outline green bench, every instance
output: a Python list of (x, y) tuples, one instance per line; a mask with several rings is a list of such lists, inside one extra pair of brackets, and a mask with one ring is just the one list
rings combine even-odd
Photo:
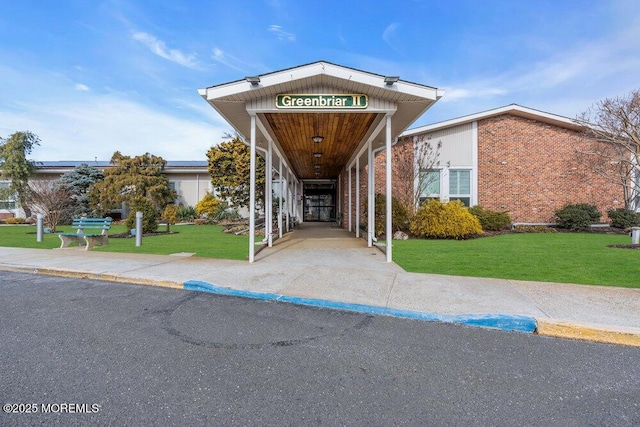
[(112, 218), (108, 217), (106, 218), (75, 218), (72, 223), (72, 227), (78, 230), (74, 233), (55, 233), (61, 238), (61, 244), (60, 248), (68, 248), (71, 243), (77, 243), (79, 247), (84, 246), (85, 250), (89, 250), (98, 244), (103, 245), (108, 245), (108, 230), (111, 228)]

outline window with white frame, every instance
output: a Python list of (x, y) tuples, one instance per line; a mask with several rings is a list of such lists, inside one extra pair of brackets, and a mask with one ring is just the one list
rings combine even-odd
[(426, 199), (435, 198), (440, 198), (441, 189), (440, 184), (440, 170), (420, 170), (420, 200), (423, 201)]
[(451, 169), (449, 172), (449, 200), (461, 200), (465, 206), (470, 206), (471, 200), (471, 170), (467, 169)]
[(3, 197), (0, 197), (0, 210), (12, 210), (16, 209), (16, 202), (14, 196), (8, 196), (4, 193), (10, 186), (10, 182), (0, 182), (0, 194)]

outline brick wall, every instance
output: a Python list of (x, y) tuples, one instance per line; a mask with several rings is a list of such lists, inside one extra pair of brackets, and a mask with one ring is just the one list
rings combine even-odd
[[(398, 199), (403, 203), (412, 203), (414, 182), (413, 173), (413, 148), (412, 139), (406, 139), (398, 142), (392, 149), (392, 186), (393, 197)], [(386, 194), (386, 158), (385, 151), (381, 150), (375, 157), (375, 178), (374, 187), (376, 193)], [(368, 190), (368, 166), (361, 166), (360, 177), (360, 222), (366, 222), (366, 205)], [(339, 189), (342, 199), (342, 228), (348, 228), (348, 171), (342, 171), (340, 179), (341, 185)], [(352, 171), (352, 204), (355, 209), (356, 202), (356, 175), (355, 167)], [(352, 224), (355, 224), (355, 213), (352, 213)]]
[(555, 222), (554, 211), (569, 203), (588, 203), (597, 206), (603, 215), (603, 221), (607, 219), (605, 210), (624, 206), (621, 188), (588, 171), (586, 167), (577, 162), (576, 149), (585, 143), (577, 132), (532, 120), (509, 115), (503, 115), (478, 121), (478, 201), (484, 208), (509, 212), (514, 222)]
[[(342, 170), (340, 177), (340, 187), (338, 190), (341, 195), (341, 201), (342, 213), (341, 222), (343, 228), (348, 228), (349, 220), (349, 196), (348, 183), (349, 175), (348, 171)], [(366, 210), (365, 206), (367, 199), (368, 187), (367, 174), (368, 174), (366, 166), (361, 166), (360, 175), (360, 196), (360, 217), (359, 219), (360, 223), (366, 222)], [(356, 220), (355, 208), (356, 204), (356, 171), (354, 167), (351, 171), (351, 202), (354, 209), (351, 213), (351, 217), (352, 225), (355, 230)]]
[[(554, 211), (569, 203), (588, 203), (597, 206), (602, 215), (602, 222), (608, 221), (606, 210), (624, 206), (622, 188), (592, 173), (577, 161), (576, 149), (585, 143), (578, 132), (529, 119), (508, 115), (502, 115), (478, 121), (478, 204), (488, 209), (508, 212), (514, 222), (555, 222)], [(411, 140), (400, 141), (393, 148), (392, 178), (394, 198), (412, 198), (413, 174), (411, 166), (413, 153)], [(375, 188), (377, 193), (385, 194), (385, 175), (386, 157), (383, 149), (375, 158)], [(348, 226), (348, 173), (344, 170), (341, 176), (342, 185), (340, 189), (342, 196), (343, 228)], [(361, 222), (365, 221), (365, 203), (367, 195), (367, 172), (364, 166), (360, 173)], [(355, 207), (355, 169), (352, 173), (352, 202)], [(352, 214), (352, 223), (355, 224), (355, 214)]]

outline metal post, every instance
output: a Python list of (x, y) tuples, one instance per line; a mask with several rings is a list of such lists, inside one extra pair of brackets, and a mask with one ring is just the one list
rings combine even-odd
[(386, 262), (392, 262), (392, 241), (393, 237), (392, 232), (392, 175), (391, 130), (391, 115), (387, 115), (386, 118), (386, 191), (386, 228), (385, 232), (386, 244)]
[(636, 245), (640, 244), (640, 227), (632, 227), (632, 233), (631, 231), (632, 240), (632, 244)]
[(256, 180), (256, 116), (251, 114), (250, 133), (250, 180), (249, 223), (249, 262), (253, 264), (255, 255), (255, 202)]
[(279, 169), (280, 191), (279, 203), (278, 214), (278, 222), (279, 238), (282, 238), (283, 234), (283, 230), (282, 213), (283, 209), (284, 187), (284, 180), (282, 171), (283, 169), (283, 162), (282, 157), (279, 157)]
[(136, 247), (140, 247), (141, 246), (143, 230), (142, 222), (143, 218), (143, 213), (137, 210), (136, 215)]
[(42, 242), (43, 240), (43, 218), (44, 218), (43, 214), (39, 213), (37, 215), (37, 242)]
[(285, 203), (285, 215), (286, 231), (289, 232), (290, 230), (290, 187), (289, 178), (290, 172), (288, 169), (286, 175), (285, 198), (286, 196)]
[(360, 170), (359, 155), (356, 159), (356, 166), (355, 170), (356, 176), (356, 195), (355, 193), (356, 198), (355, 205), (356, 203), (355, 220), (355, 234), (356, 238), (360, 238)]
[(373, 235), (375, 228), (375, 195), (372, 182), (373, 182), (373, 166), (372, 141), (370, 140), (368, 144), (368, 182), (367, 186), (368, 190), (368, 225), (367, 223), (368, 230), (367, 243), (368, 247), (372, 247), (373, 243)]
[(267, 235), (268, 243), (269, 248), (273, 246), (273, 212), (272, 189), (273, 182), (272, 173), (272, 142), (270, 138), (268, 141), (268, 147), (266, 163), (266, 175), (265, 177), (266, 191), (265, 199), (266, 197), (265, 227), (266, 225), (265, 231)]
[(352, 171), (351, 173), (352, 169), (353, 168), (349, 167), (348, 174), (348, 229), (350, 233), (352, 230)]

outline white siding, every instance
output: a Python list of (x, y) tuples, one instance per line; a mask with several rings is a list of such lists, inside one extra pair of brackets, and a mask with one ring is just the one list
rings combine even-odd
[(165, 173), (167, 179), (175, 184), (175, 189), (178, 194), (178, 202), (183, 204), (185, 206), (195, 206), (204, 196), (208, 190), (211, 178), (209, 174), (205, 173)]
[(477, 204), (477, 135), (476, 122), (471, 122), (432, 132), (420, 134), (414, 136), (416, 143), (427, 142), (434, 148), (439, 146), (439, 154), (436, 167), (440, 172), (440, 199), (444, 202), (449, 201), (451, 197), (457, 197), (453, 194), (449, 194), (454, 190), (450, 188), (450, 175), (456, 170), (469, 170), (469, 180), (468, 184), (470, 193), (458, 196), (467, 198), (471, 206)]
[(449, 164), (452, 167), (473, 167), (473, 123), (467, 123), (455, 127), (449, 128), (434, 132), (428, 133), (417, 138), (424, 138), (433, 145), (441, 144), (439, 159), (441, 165)]

